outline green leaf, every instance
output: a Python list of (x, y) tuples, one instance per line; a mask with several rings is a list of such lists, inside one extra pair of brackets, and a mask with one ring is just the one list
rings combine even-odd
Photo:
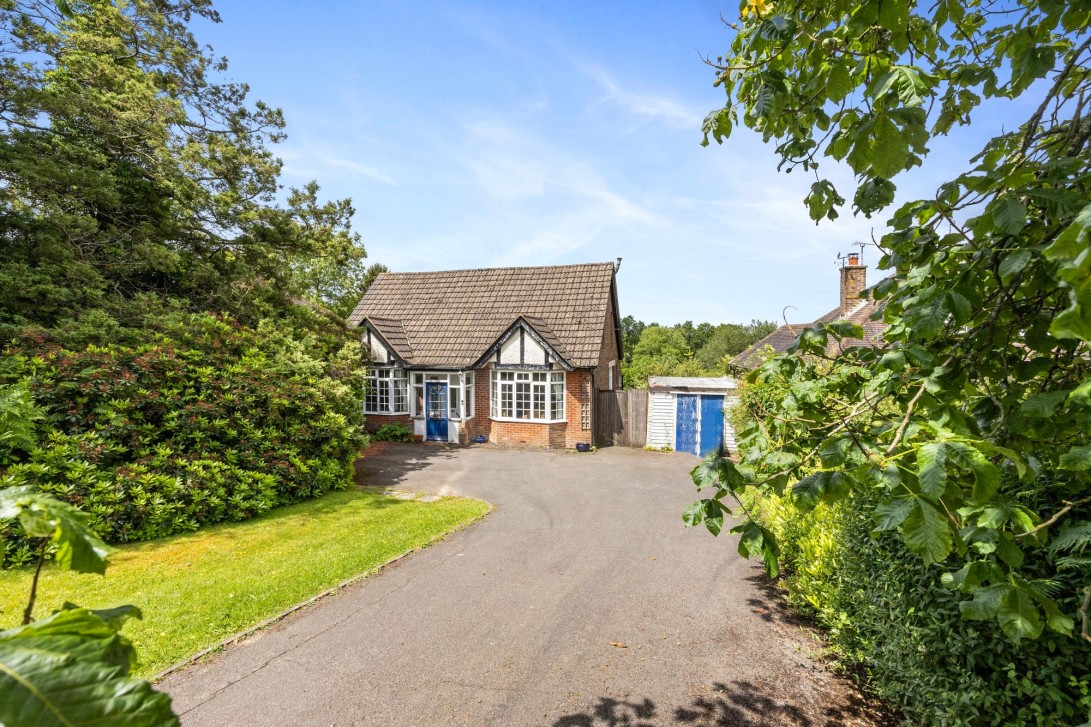
[(1001, 261), (999, 265), (999, 273), (1003, 282), (1007, 283), (1026, 267), (1032, 257), (1032, 253), (1028, 250), (1018, 250), (1005, 256)]
[(1061, 612), (1056, 603), (1049, 599), (1037, 599), (1045, 614), (1047, 625), (1051, 630), (1066, 636), (1071, 636), (1075, 625), (1074, 619)]
[(896, 529), (905, 521), (916, 505), (916, 498), (895, 498), (889, 501), (881, 503), (875, 507), (874, 516), (877, 522), (877, 531), (884, 531)]
[(917, 451), (918, 479), (922, 491), (935, 498), (941, 497), (946, 486), (947, 479), (945, 446), (943, 442), (931, 442), (921, 446)]
[(77, 510), (72, 506), (29, 486), (24, 485), (0, 489), (0, 520), (18, 519), (27, 535), (33, 537), (50, 538), (56, 549), (54, 558), (60, 568), (81, 572), (105, 573), (106, 559), (111, 550), (94, 534), (89, 525), (89, 516)]
[(962, 617), (968, 620), (990, 620), (996, 616), (1003, 598), (1013, 587), (1007, 584), (980, 588), (973, 591), (973, 599), (960, 602), (959, 606)]
[(775, 537), (771, 532), (764, 528), (761, 528), (762, 534), (762, 556), (767, 575), (771, 578), (776, 578), (779, 574), (779, 560), (780, 550)]
[(684, 510), (682, 518), (685, 524), (691, 527), (700, 523), (703, 518), (705, 500), (701, 499), (693, 503)]
[(1023, 552), (1015, 542), (1013, 537), (1010, 532), (1002, 531), (996, 542), (996, 552), (999, 557), (1004, 563), (1012, 568), (1017, 569), (1021, 567), (1024, 560), (1024, 556)]
[(178, 724), (169, 696), (154, 691), (149, 683), (127, 676), (133, 654), (131, 644), (117, 633), (116, 619), (105, 618), (87, 608), (69, 608), (32, 624), (0, 633), (0, 725), (110, 725), (118, 727), (147, 727)]
[(835, 62), (830, 68), (826, 78), (826, 91), (828, 98), (832, 101), (837, 102), (843, 100), (855, 87), (855, 83), (845, 62)]
[(724, 510), (723, 506), (717, 499), (709, 499), (704, 501), (704, 523), (709, 532), (714, 536), (718, 536), (722, 530), (723, 526)]
[(1026, 226), (1027, 218), (1027, 210), (1024, 204), (1017, 200), (1005, 197), (997, 200), (990, 206), (990, 213), (994, 224), (999, 231), (1013, 235), (1018, 233)]
[(1059, 468), (1064, 470), (1073, 471), (1085, 471), (1091, 469), (1091, 445), (1072, 447), (1069, 451), (1062, 455), (1060, 459)]
[(827, 471), (819, 471), (808, 476), (797, 482), (792, 488), (792, 502), (800, 509), (804, 511), (813, 510), (825, 496), (831, 473)]
[(972, 315), (972, 307), (969, 301), (962, 295), (954, 291), (947, 293), (945, 298), (946, 308), (954, 317), (956, 324), (960, 325), (968, 321)]
[(1067, 401), (1072, 404), (1076, 404), (1084, 406), (1091, 406), (1091, 379), (1087, 379), (1081, 383), (1078, 387), (1069, 394)]
[(1073, 222), (1042, 252), (1047, 259), (1057, 264), (1057, 274), (1062, 286), (1068, 288), (1069, 307), (1054, 319), (1050, 327), (1050, 332), (1059, 338), (1077, 339), (1087, 341), (1091, 340), (1091, 203), (1082, 209)]
[(902, 524), (902, 536), (910, 551), (922, 557), (926, 565), (942, 561), (951, 553), (953, 542), (953, 538), (948, 520), (935, 507), (917, 499), (916, 504)]
[(1035, 639), (1042, 633), (1043, 627), (1038, 609), (1034, 604), (1032, 597), (1025, 589), (1011, 587), (1001, 597), (997, 613), (997, 618), (1000, 626), (1004, 633), (1017, 642), (1023, 638)]
[(971, 496), (972, 501), (976, 504), (983, 504), (992, 498), (997, 492), (1000, 482), (1000, 470), (976, 447), (960, 442), (949, 442), (948, 447), (956, 462), (961, 466), (968, 468), (974, 476), (975, 481)]
[(762, 547), (763, 535), (762, 528), (756, 523), (750, 521), (745, 524), (740, 537), (738, 549), (739, 554), (744, 558), (748, 558), (760, 555)]
[(909, 155), (909, 146), (904, 134), (889, 116), (883, 115), (876, 120), (872, 139), (870, 145), (872, 171), (877, 176), (884, 179), (889, 179), (899, 173), (905, 168)]
[(1029, 417), (1042, 418), (1052, 417), (1058, 405), (1065, 401), (1069, 393), (1068, 391), (1052, 391), (1035, 394), (1027, 398), (1020, 407), (1021, 412)]
[(719, 455), (713, 454), (706, 457), (696, 466), (691, 471), (691, 478), (699, 491), (711, 487), (717, 487), (721, 484), (720, 475), (720, 459)]

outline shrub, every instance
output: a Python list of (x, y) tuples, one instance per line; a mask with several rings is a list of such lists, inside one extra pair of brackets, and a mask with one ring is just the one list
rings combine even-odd
[[(49, 431), (36, 447), (3, 470), (1, 486), (31, 484), (88, 512), (95, 532), (112, 542), (152, 539), (227, 520), (240, 520), (348, 485), (354, 460), (363, 442), (361, 413), (362, 371), (358, 344), (346, 345), (325, 361), (317, 341), (295, 338), (268, 322), (249, 329), (232, 319), (207, 314), (170, 316), (160, 320), (141, 345), (63, 347), (44, 334), (22, 336), (7, 350), (0, 371), (0, 384), (29, 389)], [(5, 562), (20, 563), (27, 556), (16, 532), (5, 533)]]
[(412, 433), (408, 427), (402, 424), (390, 423), (382, 426), (372, 435), (372, 439), (379, 441), (404, 442), (410, 441)]

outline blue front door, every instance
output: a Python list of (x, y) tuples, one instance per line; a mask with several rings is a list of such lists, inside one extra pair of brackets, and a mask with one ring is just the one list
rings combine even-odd
[(675, 450), (679, 452), (698, 453), (699, 396), (687, 394), (677, 394), (677, 410)]
[(448, 383), (428, 382), (426, 386), (427, 390), (426, 419), (426, 438), (429, 440), (448, 441)]
[(721, 453), (724, 434), (724, 396), (718, 396), (702, 395), (700, 407), (701, 412), (700, 421), (700, 455), (704, 456), (713, 452)]

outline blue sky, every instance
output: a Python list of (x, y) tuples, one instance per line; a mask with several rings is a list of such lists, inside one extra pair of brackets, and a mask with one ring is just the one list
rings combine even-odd
[[(835, 223), (812, 224), (802, 203), (811, 178), (777, 173), (773, 151), (745, 128), (722, 146), (699, 147), (701, 119), (724, 99), (700, 56), (724, 53), (732, 35), (718, 18), (738, 13), (733, 1), (491, 3), (219, 1), (222, 25), (195, 24), (196, 37), (230, 59), (229, 79), (250, 83), (253, 96), (285, 110), (288, 140), (275, 149), (284, 162), (283, 183), (297, 186), (316, 178), (328, 197), (351, 197), (357, 210), (353, 226), (362, 235), (370, 260), (400, 271), (624, 260), (618, 277), (621, 312), (649, 322), (780, 320), (785, 306), (792, 322), (814, 319), (838, 303), (836, 254), (883, 232), (882, 219), (854, 218), (848, 211)], [(933, 143), (927, 164), (898, 183), (900, 201), (930, 194), (1009, 119), (999, 106), (981, 123)], [(825, 164), (844, 195), (851, 198), (850, 173)], [(875, 251), (864, 253), (874, 282)]]

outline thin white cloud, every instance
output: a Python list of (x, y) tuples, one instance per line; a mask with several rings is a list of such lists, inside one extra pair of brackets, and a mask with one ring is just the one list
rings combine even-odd
[(704, 114), (669, 96), (638, 92), (624, 88), (603, 67), (593, 64), (587, 64), (579, 69), (598, 84), (605, 93), (595, 102), (594, 106), (611, 105), (620, 107), (623, 112), (638, 123), (661, 122), (672, 128), (692, 131), (699, 128)]
[(378, 168), (345, 156), (346, 149), (335, 149), (305, 139), (296, 143), (290, 142), (278, 152), (284, 163), (285, 174), (296, 178), (309, 179), (319, 177), (342, 176), (350, 178), (362, 177), (385, 185), (400, 186), (388, 173)]

